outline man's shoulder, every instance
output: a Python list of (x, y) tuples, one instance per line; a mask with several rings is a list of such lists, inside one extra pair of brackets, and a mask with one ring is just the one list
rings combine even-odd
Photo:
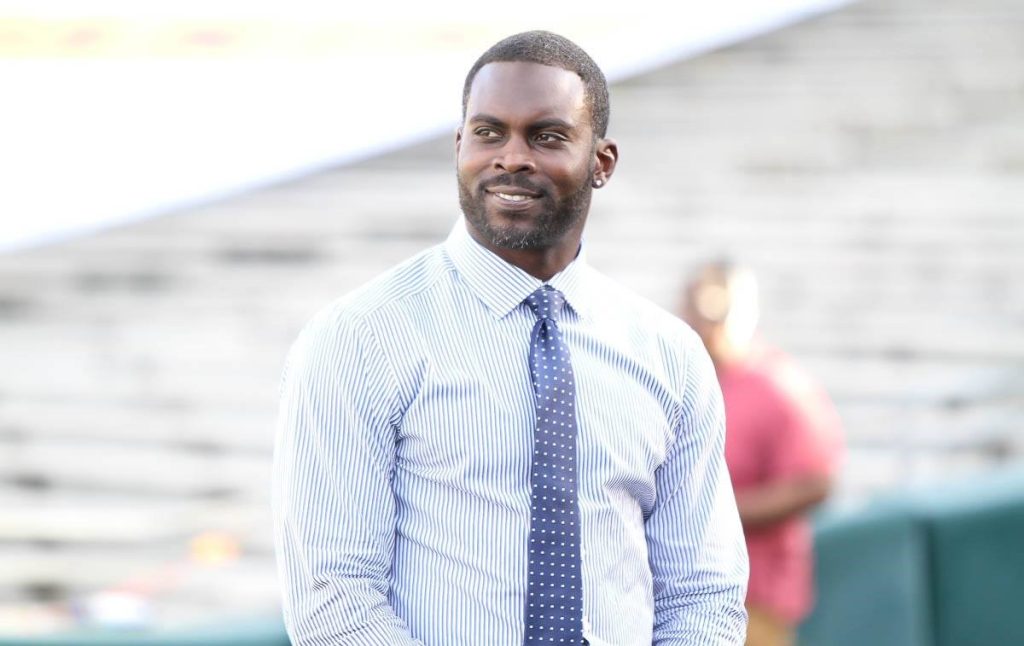
[(780, 396), (801, 399), (817, 395), (822, 389), (816, 378), (790, 355), (778, 348), (762, 344), (758, 349), (758, 364), (765, 379)]
[(395, 308), (401, 308), (448, 277), (453, 270), (442, 245), (439, 244), (424, 250), (400, 263), (357, 288), (335, 299), (320, 309), (305, 325), (303, 335), (327, 333), (365, 325), (378, 317), (391, 315)]

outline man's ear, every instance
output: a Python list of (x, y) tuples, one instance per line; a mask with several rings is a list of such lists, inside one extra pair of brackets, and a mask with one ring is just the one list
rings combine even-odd
[(460, 152), (462, 135), (462, 126), (460, 126), (456, 129), (455, 138), (455, 149), (457, 158)]
[(603, 138), (597, 142), (595, 149), (595, 154), (596, 160), (592, 184), (594, 188), (600, 188), (607, 184), (615, 170), (619, 156), (617, 144), (613, 139), (607, 138)]

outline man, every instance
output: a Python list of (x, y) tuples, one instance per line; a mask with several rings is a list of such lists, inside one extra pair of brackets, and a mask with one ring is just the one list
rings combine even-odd
[(750, 563), (750, 577), (747, 601), (749, 616), (747, 646), (788, 646), (794, 642), (794, 629), (811, 608), (812, 536), (806, 513), (825, 499), (831, 488), (841, 448), (841, 430), (838, 416), (827, 394), (783, 353), (754, 341), (758, 312), (757, 284), (752, 272), (727, 262), (710, 262), (699, 269), (686, 290), (684, 317), (700, 334), (714, 362), (723, 393), (727, 424), (726, 456), (747, 541)]
[(436, 646), (530, 644), (741, 644), (745, 625), (743, 602), (747, 572), (742, 534), (724, 461), (723, 410), (712, 366), (696, 335), (678, 320), (611, 282), (585, 264), (580, 243), (593, 189), (606, 186), (619, 158), (616, 143), (607, 137), (608, 97), (604, 76), (585, 51), (551, 32), (528, 32), (505, 39), (483, 54), (467, 75), (463, 98), (464, 118), (455, 139), (460, 203), (465, 216), (444, 244), (423, 252), (321, 312), (302, 332), (286, 363), (275, 463), (275, 522), (286, 622), (295, 644), (424, 644)]

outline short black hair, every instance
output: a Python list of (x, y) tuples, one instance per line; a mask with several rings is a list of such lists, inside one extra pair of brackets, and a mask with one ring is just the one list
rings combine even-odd
[(597, 138), (606, 136), (610, 113), (607, 81), (602, 71), (585, 51), (567, 38), (548, 31), (535, 30), (515, 34), (496, 43), (480, 56), (469, 71), (464, 84), (462, 102), (463, 119), (465, 119), (469, 95), (473, 81), (481, 68), (490, 63), (499, 62), (528, 62), (561, 68), (576, 73), (583, 81), (585, 88), (585, 96), (590, 109), (592, 130)]

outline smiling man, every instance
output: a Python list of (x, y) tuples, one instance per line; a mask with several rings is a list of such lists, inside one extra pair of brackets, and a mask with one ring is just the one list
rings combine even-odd
[(458, 188), (463, 215), (446, 242), (411, 259), (326, 308), (307, 325), (289, 354), (283, 381), (274, 481), (275, 530), (288, 630), (294, 644), (462, 644), (742, 645), (745, 629), (746, 552), (724, 458), (723, 406), (713, 368), (699, 338), (679, 320), (614, 283), (586, 264), (581, 241), (593, 190), (605, 186), (616, 168), (618, 146), (606, 136), (609, 111), (605, 77), (586, 53), (568, 40), (547, 32), (526, 32), (503, 40), (484, 53), (467, 75), (463, 98), (464, 118), (456, 136)]

